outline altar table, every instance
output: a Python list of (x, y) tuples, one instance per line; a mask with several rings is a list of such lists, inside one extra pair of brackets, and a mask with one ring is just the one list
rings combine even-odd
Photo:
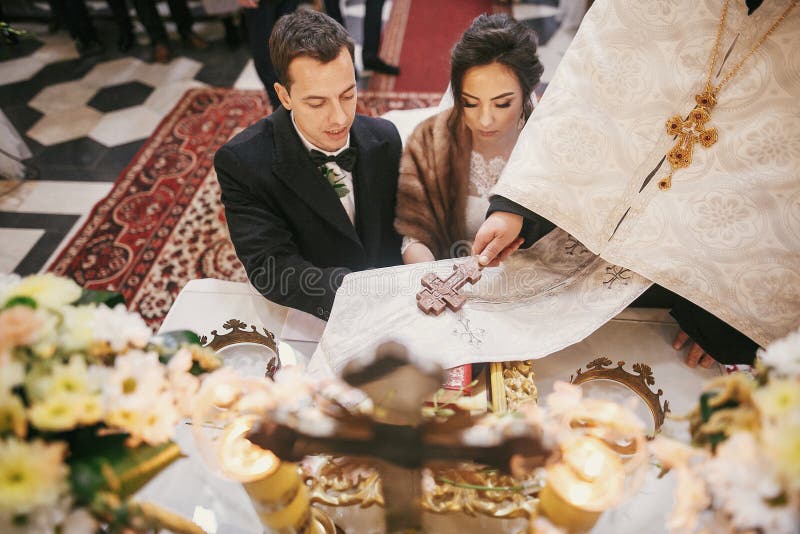
[[(605, 356), (616, 366), (620, 361), (629, 372), (635, 362), (650, 366), (655, 382), (651, 391), (664, 390), (659, 403), (667, 401), (671, 414), (684, 414), (694, 406), (704, 382), (723, 372), (722, 367), (690, 369), (684, 363), (685, 351), (675, 352), (670, 346), (678, 327), (664, 309), (627, 309), (583, 341), (533, 363), (540, 402), (544, 400), (557, 380), (569, 381), (581, 369), (586, 372), (588, 363)], [(160, 332), (188, 329), (211, 338), (211, 332), (224, 333), (222, 325), (232, 318), (259, 329), (266, 329), (276, 336), (282, 365), (305, 365), (313, 353), (322, 325), (313, 318), (267, 301), (247, 284), (208, 279), (190, 281), (178, 296), (161, 327)], [(187, 456), (177, 461), (139, 492), (138, 498), (159, 504), (192, 519), (210, 533), (255, 533), (264, 531), (241, 484), (226, 480), (208, 470), (199, 456), (189, 424), (181, 424), (177, 431), (177, 442)], [(666, 532), (665, 522), (673, 504), (674, 479), (670, 474), (658, 480), (658, 468), (651, 465), (643, 485), (635, 496), (620, 506), (604, 513), (592, 532), (622, 534)], [(338, 509), (332, 516), (349, 533), (382, 532), (382, 510), (374, 506), (366, 509)], [(428, 529), (469, 532), (488, 527), (488, 518), (426, 514)], [(232, 366), (247, 374), (264, 374), (257, 362), (263, 362), (263, 348), (241, 346), (231, 352)], [(622, 400), (636, 395), (616, 382), (599, 380), (582, 386), (587, 394)], [(688, 439), (688, 433), (681, 424), (666, 419), (661, 431), (670, 436)], [(646, 405), (642, 401), (637, 411), (652, 427), (653, 421)], [(229, 359), (225, 350), (222, 361)]]

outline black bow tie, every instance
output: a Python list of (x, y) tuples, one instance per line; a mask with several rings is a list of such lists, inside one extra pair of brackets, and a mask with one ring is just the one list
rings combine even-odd
[(353, 172), (357, 158), (357, 151), (355, 147), (349, 147), (335, 156), (331, 155), (327, 155), (315, 149), (310, 150), (310, 158), (315, 165), (320, 166), (330, 162), (334, 162), (343, 170), (347, 172)]

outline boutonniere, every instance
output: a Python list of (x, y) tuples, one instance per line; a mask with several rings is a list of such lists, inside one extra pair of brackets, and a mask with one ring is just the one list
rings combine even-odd
[(344, 182), (344, 175), (340, 173), (337, 173), (331, 168), (326, 165), (319, 166), (323, 176), (333, 188), (339, 198), (343, 198), (349, 194), (350, 190)]

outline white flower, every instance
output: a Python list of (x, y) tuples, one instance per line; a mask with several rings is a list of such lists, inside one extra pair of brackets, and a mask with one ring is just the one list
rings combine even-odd
[(501, 438), (494, 428), (488, 425), (476, 424), (462, 432), (462, 441), (466, 446), (483, 447), (492, 447), (500, 444)]
[(181, 416), (175, 405), (175, 399), (171, 393), (167, 392), (162, 394), (145, 410), (139, 415), (138, 422), (138, 426), (132, 433), (132, 438), (139, 438), (146, 443), (150, 445), (159, 445), (165, 443), (173, 438), (175, 427), (179, 421)]
[(553, 386), (553, 392), (546, 396), (546, 403), (548, 411), (552, 416), (557, 416), (568, 412), (579, 405), (582, 399), (582, 392), (581, 387), (561, 381), (556, 381)]
[(773, 368), (777, 374), (792, 377), (796, 377), (800, 376), (800, 329), (783, 338), (775, 341), (763, 349), (758, 350), (758, 358), (767, 366)]
[(108, 342), (114, 352), (121, 352), (129, 347), (144, 348), (153, 334), (139, 314), (128, 312), (123, 304), (118, 304), (112, 309), (104, 305), (97, 306), (95, 314), (93, 329), (93, 335), (95, 340)]
[(707, 452), (703, 449), (699, 449), (662, 435), (657, 435), (649, 444), (650, 451), (659, 461), (665, 468), (688, 467), (693, 457), (700, 456), (707, 457)]
[(11, 360), (10, 358), (4, 358), (0, 357), (0, 386), (0, 391), (9, 391), (13, 388), (23, 383), (25, 376), (25, 369), (23, 364), (19, 362)]
[(145, 352), (138, 350), (133, 350), (125, 354), (117, 356), (113, 370), (106, 383), (103, 392), (107, 400), (108, 405), (115, 409), (135, 409), (139, 406), (149, 406), (153, 399), (157, 398), (167, 385), (164, 366), (158, 361), (158, 355), (154, 352)]
[(66, 444), (58, 442), (47, 444), (40, 440), (25, 442), (13, 438), (0, 441), (0, 514), (26, 514), (40, 507), (50, 507), (56, 505), (59, 499), (68, 489), (67, 478), (68, 470), (63, 461), (66, 451)]
[(175, 374), (189, 372), (192, 365), (192, 356), (191, 351), (184, 347), (178, 350), (172, 357), (167, 364), (167, 368), (170, 375)]
[(436, 483), (433, 474), (432, 470), (429, 468), (423, 468), (421, 471), (421, 486), (423, 493), (430, 495), (434, 494), (436, 487)]
[(179, 410), (182, 416), (189, 416), (192, 412), (195, 397), (200, 387), (200, 379), (189, 372), (192, 366), (192, 354), (188, 349), (182, 348), (171, 358), (167, 365), (167, 373), (171, 388), (177, 400)]
[(674, 471), (677, 481), (675, 492), (675, 504), (666, 526), (673, 532), (694, 532), (698, 522), (699, 516), (703, 510), (707, 509), (711, 502), (706, 486), (702, 478), (698, 476), (687, 467), (677, 467)]
[[(54, 505), (40, 506), (21, 516), (12, 516), (0, 513), (0, 531), (4, 534), (51, 534), (61, 531), (57, 529), (65, 519), (70, 508), (71, 500), (69, 496), (65, 495)], [(83, 530), (80, 534), (89, 534), (95, 532)], [(25, 520), (20, 521), (21, 517)]]
[(742, 432), (736, 432), (717, 448), (716, 455), (702, 466), (701, 473), (705, 479), (711, 494), (715, 508), (730, 514), (732, 526), (744, 530), (761, 528), (768, 532), (795, 532), (782, 530), (786, 520), (787, 506), (772, 506), (769, 502), (783, 494), (783, 489), (772, 468), (768, 457), (763, 453), (753, 434)]
[(317, 408), (312, 406), (308, 406), (303, 408), (296, 412), (296, 423), (295, 427), (297, 431), (308, 436), (321, 437), (328, 437), (333, 435), (336, 429), (336, 420), (328, 416)]
[(93, 340), (93, 327), (95, 319), (96, 307), (91, 305), (85, 305), (81, 306), (65, 306), (61, 311), (63, 319), (59, 332), (58, 343), (63, 350), (69, 352), (81, 351), (85, 352), (91, 347)]
[(32, 299), (40, 306), (55, 309), (75, 302), (81, 297), (82, 291), (81, 287), (69, 279), (57, 276), (51, 273), (47, 273), (25, 277), (18, 283), (7, 289), (4, 296), (5, 300), (2, 304), (16, 297), (27, 297)]

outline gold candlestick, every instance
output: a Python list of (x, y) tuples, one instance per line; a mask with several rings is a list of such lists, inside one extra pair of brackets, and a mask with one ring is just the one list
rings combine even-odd
[(586, 532), (592, 528), (604, 510), (615, 504), (623, 489), (625, 474), (621, 459), (601, 441), (589, 436), (580, 436), (562, 445), (561, 460), (547, 468), (547, 483), (540, 495), (539, 511), (553, 523), (574, 533)]
[(241, 482), (251, 499), (261, 522), (273, 531), (281, 534), (312, 533), (321, 531), (313, 525), (318, 521), (312, 521), (312, 514), (307, 487), (302, 482), (299, 467), (295, 464), (281, 461), (271, 452), (255, 445), (246, 438), (258, 419), (255, 415), (236, 417), (226, 428), (217, 448), (219, 464), (226, 475)]

